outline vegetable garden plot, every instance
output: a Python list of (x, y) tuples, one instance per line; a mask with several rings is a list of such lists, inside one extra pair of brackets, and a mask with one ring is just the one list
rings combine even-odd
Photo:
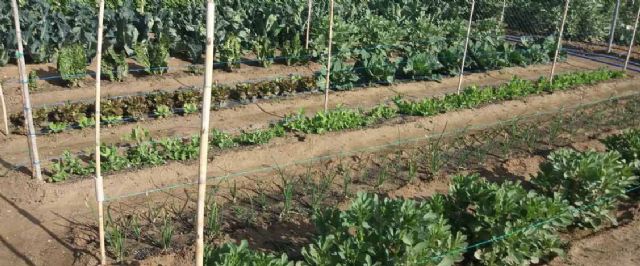
[[(340, 234), (340, 227), (322, 228), (332, 219), (346, 219), (351, 216), (315, 216), (314, 220), (319, 223), (315, 226), (306, 218), (320, 210), (356, 199), (352, 209), (357, 205), (366, 210), (372, 200), (383, 207), (382, 201), (362, 196), (353, 199), (357, 191), (369, 191), (400, 197), (423, 197), (446, 191), (446, 182), (441, 178), (462, 171), (478, 172), (492, 180), (528, 180), (526, 176), (519, 176), (518, 169), (509, 168), (510, 162), (530, 158), (597, 138), (603, 133), (639, 126), (635, 118), (640, 104), (636, 96), (527, 120), (514, 120), (497, 127), (476, 132), (464, 132), (433, 139), (426, 145), (410, 145), (373, 154), (355, 155), (333, 160), (320, 166), (316, 164), (283, 170), (271, 177), (260, 175), (215, 184), (215, 195), (209, 202), (208, 238), (214, 243), (220, 243), (217, 239), (229, 237), (233, 239), (251, 238), (251, 247), (278, 253), (285, 252), (291, 260), (304, 260), (314, 266), (318, 259), (330, 260), (332, 252), (315, 254), (311, 251), (336, 245), (348, 245), (342, 240), (331, 244), (310, 234), (297, 235), (312, 228), (315, 234)], [(155, 206), (143, 211), (129, 209), (126, 204), (112, 203), (110, 208), (121, 218), (112, 220), (112, 229), (119, 230), (124, 246), (112, 248), (114, 259), (131, 258), (137, 248), (156, 253), (161, 249), (162, 227), (180, 228), (171, 237), (176, 240), (171, 248), (179, 250), (184, 234), (191, 233), (184, 221), (191, 216), (192, 208), (175, 199), (180, 209), (173, 209), (171, 203), (165, 206)], [(541, 232), (528, 232), (469, 249), (482, 251), (481, 261), (485, 263), (506, 255), (504, 248), (519, 240), (528, 242), (537, 237), (542, 241), (536, 252), (527, 251), (521, 254), (530, 261), (552, 254), (549, 248), (560, 242), (544, 242), (554, 234), (553, 229), (537, 229)], [(220, 259), (239, 253), (247, 260), (259, 257), (244, 246), (227, 245), (217, 249), (212, 247), (210, 257)], [(457, 246), (439, 247), (440, 253), (426, 257), (451, 256), (454, 260), (461, 259), (456, 253), (445, 252), (473, 245), (482, 239), (457, 235)], [(515, 183), (499, 186), (480, 184), (485, 192), (502, 190), (519, 195), (527, 195)], [(506, 232), (540, 221), (523, 219), (511, 229), (505, 228)], [(472, 191), (462, 178), (458, 180), (456, 191)], [(541, 196), (531, 200), (560, 207), (561, 202), (545, 200)], [(438, 196), (431, 201), (429, 210), (437, 210)], [(404, 251), (389, 256), (406, 259), (408, 255)], [(485, 214), (487, 219), (516, 219), (491, 215)], [(462, 229), (465, 225), (451, 230), (453, 236), (455, 231), (470, 233)], [(375, 259), (381, 259), (380, 254), (370, 254)], [(491, 237), (479, 232), (476, 237)], [(421, 211), (424, 206), (419, 204), (414, 207)], [(146, 237), (135, 232), (149, 232)], [(493, 236), (498, 237), (500, 232), (492, 231)], [(156, 224), (143, 224), (154, 219)], [(314, 246), (323, 242), (330, 246)], [(463, 220), (450, 218), (449, 222)], [(599, 119), (606, 116), (613, 119)], [(378, 224), (382, 228), (388, 225)], [(550, 213), (540, 215), (555, 215)]]
[[(211, 142), (209, 146), (222, 150), (238, 146), (246, 146), (266, 144), (276, 137), (284, 137), (286, 132), (308, 134), (320, 134), (327, 132), (361, 128), (381, 123), (399, 115), (414, 116), (430, 116), (460, 109), (472, 108), (495, 102), (510, 100), (541, 93), (565, 90), (581, 85), (590, 84), (623, 77), (623, 73), (606, 70), (577, 73), (558, 76), (553, 85), (543, 78), (534, 83), (516, 78), (503, 86), (482, 89), (474, 87), (466, 88), (462, 94), (449, 94), (442, 98), (429, 98), (422, 101), (407, 101), (399, 97), (394, 99), (396, 108), (381, 104), (367, 111), (338, 108), (327, 113), (319, 113), (308, 118), (301, 113), (288, 116), (264, 130), (245, 131), (235, 136), (215, 130), (211, 134)], [(194, 136), (185, 139), (173, 138), (153, 140), (139, 131), (134, 131), (131, 137), (137, 141), (135, 145), (119, 149), (113, 145), (102, 146), (103, 172), (116, 172), (125, 169), (144, 167), (166, 164), (170, 161), (187, 161), (196, 157), (200, 139)], [(89, 175), (94, 167), (67, 152), (52, 165), (50, 181), (55, 182), (63, 181), (72, 176), (80, 176)]]

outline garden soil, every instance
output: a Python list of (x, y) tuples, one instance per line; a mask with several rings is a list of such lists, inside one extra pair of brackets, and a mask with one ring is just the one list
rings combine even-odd
[[(244, 170), (273, 166), (284, 167), (301, 159), (334, 154), (341, 151), (345, 153), (377, 145), (387, 145), (399, 139), (421, 138), (429, 134), (466, 128), (470, 126), (481, 126), (522, 115), (555, 110), (562, 107), (568, 108), (584, 103), (637, 93), (637, 78), (631, 78), (549, 95), (534, 96), (521, 100), (489, 105), (473, 110), (464, 110), (426, 118), (401, 118), (367, 129), (320, 135), (294, 136), (277, 139), (266, 145), (229, 151), (213, 155), (209, 165), (209, 176), (219, 176)], [(0, 180), (0, 265), (89, 265), (97, 263), (94, 190), (92, 179), (85, 179), (55, 184), (41, 184), (29, 180), (27, 173), (8, 171)], [(194, 181), (198, 170), (195, 164), (170, 163), (166, 165), (104, 176), (106, 193), (111, 198), (136, 192), (165, 187), (172, 184)], [(632, 258), (637, 249), (623, 249), (605, 242), (614, 239), (610, 234), (629, 240), (631, 248), (638, 237), (623, 238), (626, 234), (637, 233), (637, 222), (635, 229), (625, 226), (607, 231), (601, 239), (598, 235), (580, 240), (571, 248), (569, 261), (554, 265), (593, 265), (583, 256), (600, 256), (590, 251), (590, 247), (599, 247), (626, 258)], [(394, 94), (391, 90), (405, 88), (406, 92), (428, 90), (434, 82), (423, 82), (349, 92), (332, 94), (333, 100), (344, 99), (352, 104), (376, 103)], [(142, 265), (182, 265), (190, 263), (190, 250), (182, 253), (157, 257), (144, 261)], [(517, 72), (526, 76), (526, 69), (510, 69), (502, 72), (472, 75), (468, 83), (484, 81), (496, 76), (495, 84), (500, 78), (504, 82)], [(170, 195), (191, 201), (195, 200), (193, 195), (185, 193), (186, 189), (174, 189), (137, 197), (160, 200)], [(425, 196), (444, 189), (446, 182), (433, 187), (427, 194), (423, 192), (424, 187), (401, 188), (396, 196), (405, 197), (421, 193)], [(306, 103), (319, 103), (319, 96), (310, 96), (306, 98), (269, 103), (274, 106), (287, 105), (291, 108), (302, 106)], [(51, 139), (50, 146), (65, 146), (68, 140), (82, 135), (91, 136), (90, 131), (58, 136), (57, 141)], [(536, 159), (513, 163), (513, 171), (530, 172)], [(238, 115), (232, 116), (230, 110), (228, 119), (241, 119), (242, 114), (253, 107), (247, 106), (236, 111)], [(179, 119), (171, 120), (175, 128), (198, 121), (197, 117), (182, 123)], [(2, 146), (11, 145), (17, 150), (19, 145), (11, 139), (3, 142)], [(580, 64), (572, 59), (566, 64), (561, 64), (563, 69)], [(452, 80), (444, 80), (442, 86), (451, 88)], [(249, 124), (263, 124), (265, 120), (250, 120)], [(134, 202), (135, 197), (120, 200), (125, 203)], [(531, 78), (539, 76), (544, 68), (540, 67), (540, 73), (527, 75)], [(594, 68), (593, 64), (583, 63), (584, 67)], [(614, 262), (602, 256), (601, 262)], [(227, 123), (236, 122), (227, 120), (217, 123)], [(120, 134), (106, 134), (115, 138)], [(240, 127), (246, 120), (235, 125)], [(212, 179), (211, 184), (221, 179)]]

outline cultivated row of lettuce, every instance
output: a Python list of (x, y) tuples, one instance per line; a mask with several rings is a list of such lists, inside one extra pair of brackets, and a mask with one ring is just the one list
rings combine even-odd
[[(265, 129), (243, 132), (235, 135), (215, 130), (211, 132), (210, 146), (224, 149), (240, 146), (255, 145), (267, 143), (276, 137), (282, 137), (288, 132), (310, 134), (321, 134), (327, 132), (362, 128), (395, 117), (399, 114), (418, 116), (429, 116), (453, 110), (476, 107), (480, 105), (498, 101), (514, 99), (546, 91), (564, 90), (583, 84), (592, 84), (599, 81), (622, 77), (622, 72), (605, 70), (558, 75), (552, 85), (542, 77), (536, 83), (515, 78), (506, 85), (481, 89), (476, 87), (466, 88), (462, 94), (449, 94), (440, 98), (428, 98), (420, 102), (413, 102), (395, 98), (397, 108), (384, 105), (379, 105), (368, 111), (339, 107), (328, 112), (319, 112), (312, 116), (305, 116), (303, 112), (287, 116), (278, 122)], [(169, 161), (185, 161), (197, 157), (198, 137), (184, 138), (171, 138), (155, 140), (135, 138), (137, 145), (129, 145), (119, 148), (114, 145), (107, 145), (101, 148), (103, 170), (107, 172), (125, 169), (164, 164)], [(56, 160), (51, 170), (52, 176), (51, 181), (62, 181), (71, 176), (86, 175), (93, 167), (92, 161), (86, 163), (67, 153), (63, 158)], [(134, 129), (134, 135), (139, 135)]]

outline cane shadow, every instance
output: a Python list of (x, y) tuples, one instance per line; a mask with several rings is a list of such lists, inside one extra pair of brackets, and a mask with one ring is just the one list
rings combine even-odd
[(5, 177), (10, 172), (15, 170), (26, 175), (31, 176), (33, 175), (32, 171), (26, 166), (24, 166), (16, 165), (1, 158), (0, 159), (0, 166), (1, 166), (6, 169), (6, 172), (0, 172), (0, 177)]
[[(100, 259), (86, 249), (82, 249), (76, 248), (70, 245), (64, 240), (62, 239), (48, 228), (42, 224), (42, 222), (30, 213), (24, 209), (20, 207), (13, 202), (4, 195), (0, 193), (0, 198), (6, 202), (12, 207), (21, 215), (27, 219), (32, 223), (48, 234), (51, 238), (59, 243), (72, 253), (70, 254), (76, 254), (83, 253), (92, 256), (98, 261)], [(20, 252), (16, 250), (17, 254), (15, 255), (21, 254)], [(74, 260), (80, 257), (79, 256), (75, 256)]]
[(1, 235), (0, 236), (0, 243), (1, 243), (10, 251), (19, 258), (27, 265), (31, 266), (35, 266), (36, 264), (32, 261), (24, 254), (18, 250)]

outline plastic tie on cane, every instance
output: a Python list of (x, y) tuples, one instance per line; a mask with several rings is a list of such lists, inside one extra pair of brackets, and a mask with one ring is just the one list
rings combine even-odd
[(16, 51), (15, 53), (15, 57), (17, 58), (21, 58), (24, 57), (24, 53), (20, 52), (21, 51)]
[(103, 188), (103, 179), (100, 177), (96, 177), (96, 198), (98, 202), (104, 202), (105, 200)]

